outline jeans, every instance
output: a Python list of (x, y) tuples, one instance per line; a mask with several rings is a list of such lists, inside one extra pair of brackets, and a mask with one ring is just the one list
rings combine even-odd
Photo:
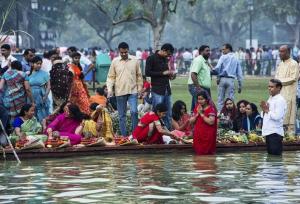
[(218, 88), (218, 110), (220, 111), (222, 108), (224, 104), (224, 100), (227, 98), (234, 100), (235, 89), (234, 78), (230, 78), (222, 77), (221, 76), (220, 81)]
[(130, 107), (131, 121), (131, 130), (133, 131), (137, 125), (138, 123), (138, 109), (137, 111), (138, 95), (136, 94), (128, 94), (126, 95), (120, 96), (116, 96), (117, 106), (117, 108), (119, 116), (119, 123), (122, 136), (127, 136), (126, 123), (127, 104), (128, 101)]
[(169, 129), (167, 130), (171, 130), (172, 111), (172, 108), (171, 95), (160, 95), (153, 92), (151, 92), (152, 98), (152, 108), (154, 112), (157, 104), (164, 103), (167, 107), (167, 113), (166, 117), (162, 118), (162, 119), (165, 124), (165, 126)]
[[(191, 110), (191, 112), (193, 112), (195, 107), (197, 103), (197, 95), (199, 92), (197, 89), (195, 85), (191, 84), (189, 84), (188, 87), (188, 89), (192, 97)], [(202, 87), (200, 87), (208, 93), (211, 98), (211, 93), (209, 88)]]

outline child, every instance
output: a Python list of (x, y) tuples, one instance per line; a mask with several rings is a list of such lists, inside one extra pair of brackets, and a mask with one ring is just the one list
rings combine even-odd
[(100, 87), (96, 89), (96, 95), (94, 95), (90, 97), (90, 104), (95, 103), (97, 103), (103, 107), (106, 107), (107, 102), (107, 98), (104, 95), (104, 89)]
[(143, 115), (147, 112), (151, 110), (152, 107), (151, 106), (152, 101), (151, 100), (151, 93), (150, 95), (151, 88), (151, 84), (147, 81), (146, 76), (143, 76), (143, 88), (141, 93), (140, 98), (143, 99), (143, 104), (140, 104), (138, 107), (138, 111)]

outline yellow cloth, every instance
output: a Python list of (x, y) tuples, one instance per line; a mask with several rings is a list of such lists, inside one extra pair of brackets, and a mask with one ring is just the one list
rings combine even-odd
[(106, 85), (107, 83), (108, 92), (113, 93), (113, 86), (114, 88), (115, 94), (116, 96), (120, 96), (130, 94), (134, 94), (142, 90), (143, 82), (142, 75), (140, 67), (140, 63), (138, 59), (137, 59), (133, 56), (129, 55), (127, 60), (123, 60), (119, 57), (115, 58), (112, 62), (107, 76), (107, 80)]
[(285, 98), (287, 105), (287, 111), (285, 116), (284, 125), (288, 125), (291, 126), (295, 124), (296, 116), (296, 102), (297, 84), (299, 76), (299, 67), (298, 63), (294, 60), (290, 58), (288, 60), (282, 61), (280, 63), (277, 68), (275, 76), (275, 78), (280, 80), (281, 81), (283, 86), (281, 91), (281, 95)]
[(83, 134), (87, 132), (90, 132), (91, 133), (93, 137), (98, 137), (98, 135), (96, 127), (96, 122), (92, 120), (84, 120), (83, 123), (84, 123)]

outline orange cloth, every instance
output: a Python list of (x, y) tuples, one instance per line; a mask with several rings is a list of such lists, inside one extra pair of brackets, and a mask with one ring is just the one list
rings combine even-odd
[(74, 76), (69, 98), (69, 101), (74, 104), (78, 106), (83, 113), (89, 114), (90, 112), (89, 105), (88, 92), (86, 87), (84, 83), (80, 78), (81, 71), (79, 67), (74, 64), (68, 64), (69, 68), (72, 72)]
[(104, 96), (98, 95), (95, 95), (91, 96), (89, 100), (90, 102), (90, 104), (95, 103), (97, 103), (103, 106), (104, 107), (106, 107), (107, 102), (107, 98)]

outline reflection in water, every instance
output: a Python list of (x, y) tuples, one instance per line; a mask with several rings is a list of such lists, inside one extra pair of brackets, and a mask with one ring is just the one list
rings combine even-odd
[(204, 172), (207, 174), (202, 174), (197, 177), (193, 180), (193, 186), (195, 186), (199, 188), (201, 193), (202, 192), (211, 194), (216, 193), (219, 189), (220, 188), (216, 185), (218, 180), (217, 175), (217, 170), (216, 157), (214, 156), (195, 156), (194, 159), (194, 169), (198, 172)]
[(287, 152), (281, 157), (268, 156), (264, 153), (253, 153), (221, 154), (214, 156), (198, 156), (182, 154), (148, 155), (123, 155), (84, 157), (78, 158), (23, 161), (22, 165), (16, 166), (14, 161), (8, 161), (0, 164), (0, 203), (129, 203), (217, 203), (221, 202), (234, 203), (251, 203), (255, 202), (266, 203), (271, 200), (276, 202), (299, 203), (300, 185), (300, 152)]

